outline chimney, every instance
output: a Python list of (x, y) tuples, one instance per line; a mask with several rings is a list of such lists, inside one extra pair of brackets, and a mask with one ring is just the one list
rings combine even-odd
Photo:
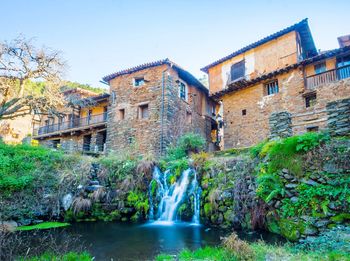
[(337, 38), (338, 40), (338, 41), (340, 48), (348, 46), (350, 46), (350, 35), (344, 35), (346, 36), (341, 36)]

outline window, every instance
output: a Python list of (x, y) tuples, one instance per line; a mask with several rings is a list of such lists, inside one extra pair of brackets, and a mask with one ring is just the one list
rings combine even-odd
[(343, 79), (348, 78), (350, 77), (350, 72), (349, 68), (350, 62), (350, 56), (347, 56), (343, 57), (337, 58), (337, 76), (339, 80)]
[(239, 80), (239, 79), (244, 77), (245, 75), (245, 61), (243, 60), (239, 62), (232, 65), (231, 68), (231, 73), (230, 80), (233, 81)]
[(306, 108), (312, 107), (316, 104), (317, 100), (316, 94), (312, 94), (305, 97), (305, 102)]
[(187, 87), (185, 83), (181, 81), (179, 83), (179, 97), (184, 100), (187, 101)]
[(124, 120), (125, 118), (125, 109), (119, 109), (119, 113), (118, 116), (119, 120)]
[(145, 81), (143, 77), (138, 77), (140, 78), (134, 78), (134, 86), (137, 87), (141, 86), (145, 84)]
[(242, 116), (245, 116), (247, 114), (247, 110), (245, 109), (243, 109), (242, 112)]
[(140, 105), (139, 108), (139, 119), (148, 119), (149, 117), (149, 115), (148, 104), (143, 104), (145, 105)]
[(83, 151), (90, 151), (90, 150), (92, 135), (91, 134), (83, 136)]
[(279, 92), (278, 81), (279, 80), (275, 80), (265, 84), (265, 91), (266, 95), (270, 95), (275, 94)]
[(111, 94), (111, 100), (112, 104), (116, 104), (116, 91), (112, 91)]
[(52, 140), (52, 147), (56, 149), (59, 148), (60, 148), (60, 139), (56, 140)]
[(319, 128), (318, 126), (313, 126), (311, 127), (307, 127), (307, 132), (316, 132), (320, 129)]
[(106, 106), (103, 107), (104, 112), (103, 113), (103, 117), (104, 121), (106, 121), (108, 116), (108, 107)]
[(186, 120), (187, 124), (191, 124), (192, 122), (192, 113), (188, 111), (186, 113)]
[(315, 74), (319, 74), (325, 72), (326, 70), (326, 64), (327, 63), (324, 62), (314, 65)]

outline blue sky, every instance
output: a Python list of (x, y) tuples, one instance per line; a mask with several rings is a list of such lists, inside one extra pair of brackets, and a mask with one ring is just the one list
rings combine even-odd
[(97, 86), (104, 86), (99, 82), (103, 76), (118, 70), (143, 63), (168, 57), (198, 77), (202, 75), (200, 68), (240, 48), (299, 21), (307, 17), (317, 48), (324, 50), (338, 47), (337, 36), (350, 34), (350, 1), (345, 0), (321, 1), (306, 0), (274, 1), (266, 1), (184, 0), (150, 0), (146, 1), (128, 0), (50, 0), (1, 0), (0, 29), (0, 40), (11, 40), (21, 33), (28, 38), (35, 37), (37, 45), (45, 45), (62, 51), (69, 65), (66, 75), (67, 79)]

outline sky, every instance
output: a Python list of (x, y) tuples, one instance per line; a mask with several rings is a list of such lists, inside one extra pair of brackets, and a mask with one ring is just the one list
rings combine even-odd
[(150, 0), (146, 1), (136, 0), (9, 0), (0, 0), (0, 41), (11, 40), (21, 34), (28, 38), (34, 38), (37, 46), (45, 46), (61, 51), (68, 65), (66, 79), (98, 87), (104, 86), (100, 81), (104, 76), (117, 71), (148, 62), (168, 58), (200, 78), (204, 73), (199, 70), (214, 61), (266, 36), (307, 18), (317, 48), (323, 50), (338, 48), (337, 36), (350, 34), (350, 0), (292, 0), (288, 1), (262, 0), (241, 1), (211, 0)]

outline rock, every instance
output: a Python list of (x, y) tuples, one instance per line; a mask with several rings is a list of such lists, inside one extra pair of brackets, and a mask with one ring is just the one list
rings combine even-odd
[(313, 227), (314, 226), (310, 226), (306, 228), (305, 227), (304, 233), (303, 231), (304, 235), (309, 236), (313, 236), (318, 234), (318, 232), (317, 228)]
[(327, 226), (330, 222), (329, 220), (323, 219), (324, 220), (320, 220), (315, 223), (315, 226), (318, 228), (322, 228)]
[(225, 214), (224, 213), (224, 217), (225, 221), (232, 223), (233, 223), (235, 219), (235, 215), (233, 211), (231, 210), (227, 210)]
[(318, 181), (319, 182), (323, 184), (327, 183), (325, 182), (327, 181), (323, 178), (319, 178)]
[(292, 189), (297, 187), (298, 185), (297, 184), (289, 183), (284, 186), (288, 189)]
[(0, 231), (7, 232), (11, 232), (15, 231), (15, 230), (18, 225), (16, 222), (11, 220), (12, 221), (0, 221)]
[(293, 178), (294, 177), (288, 174), (284, 174), (283, 177), (288, 180), (292, 180)]
[(287, 197), (291, 198), (293, 196), (292, 192), (291, 194), (288, 190), (284, 193), (286, 193)]
[(70, 207), (72, 203), (73, 199), (73, 195), (70, 193), (66, 194), (62, 199), (62, 204), (65, 211), (67, 211)]
[(222, 224), (223, 222), (223, 218), (224, 220), (222, 213), (219, 213), (217, 220), (218, 225), (219, 224)]
[(298, 197), (294, 197), (296, 196), (293, 197), (290, 199), (292, 203), (296, 203), (298, 201)]
[(227, 209), (227, 207), (225, 206), (220, 206), (218, 210), (221, 212), (225, 212)]
[(277, 201), (274, 206), (277, 210), (280, 206), (281, 204), (281, 202), (280, 201)]
[(228, 191), (224, 191), (223, 193), (222, 191), (221, 197), (224, 198), (231, 198), (232, 197), (232, 193)]
[(85, 191), (89, 192), (93, 192), (100, 188), (104, 187), (100, 185), (93, 185), (85, 187)]
[(93, 180), (89, 182), (90, 187), (92, 185), (99, 185), (99, 181), (95, 180)]
[(83, 184), (82, 186), (81, 184), (77, 186), (77, 188), (78, 190), (83, 189)]
[(285, 168), (283, 168), (282, 171), (283, 174), (288, 174), (289, 172), (289, 170)]
[(334, 202), (330, 202), (328, 205), (328, 208), (332, 210), (338, 210), (339, 208), (339, 206), (338, 208)]
[(311, 179), (307, 180), (303, 179), (301, 181), (304, 183), (308, 185), (315, 186), (316, 186), (320, 184)]
[(22, 226), (26, 226), (32, 224), (33, 222), (33, 220), (31, 219), (20, 219), (22, 220), (18, 221), (18, 225)]
[(317, 219), (311, 216), (304, 215), (300, 217), (301, 219), (308, 223), (313, 224), (314, 224), (316, 220)]

